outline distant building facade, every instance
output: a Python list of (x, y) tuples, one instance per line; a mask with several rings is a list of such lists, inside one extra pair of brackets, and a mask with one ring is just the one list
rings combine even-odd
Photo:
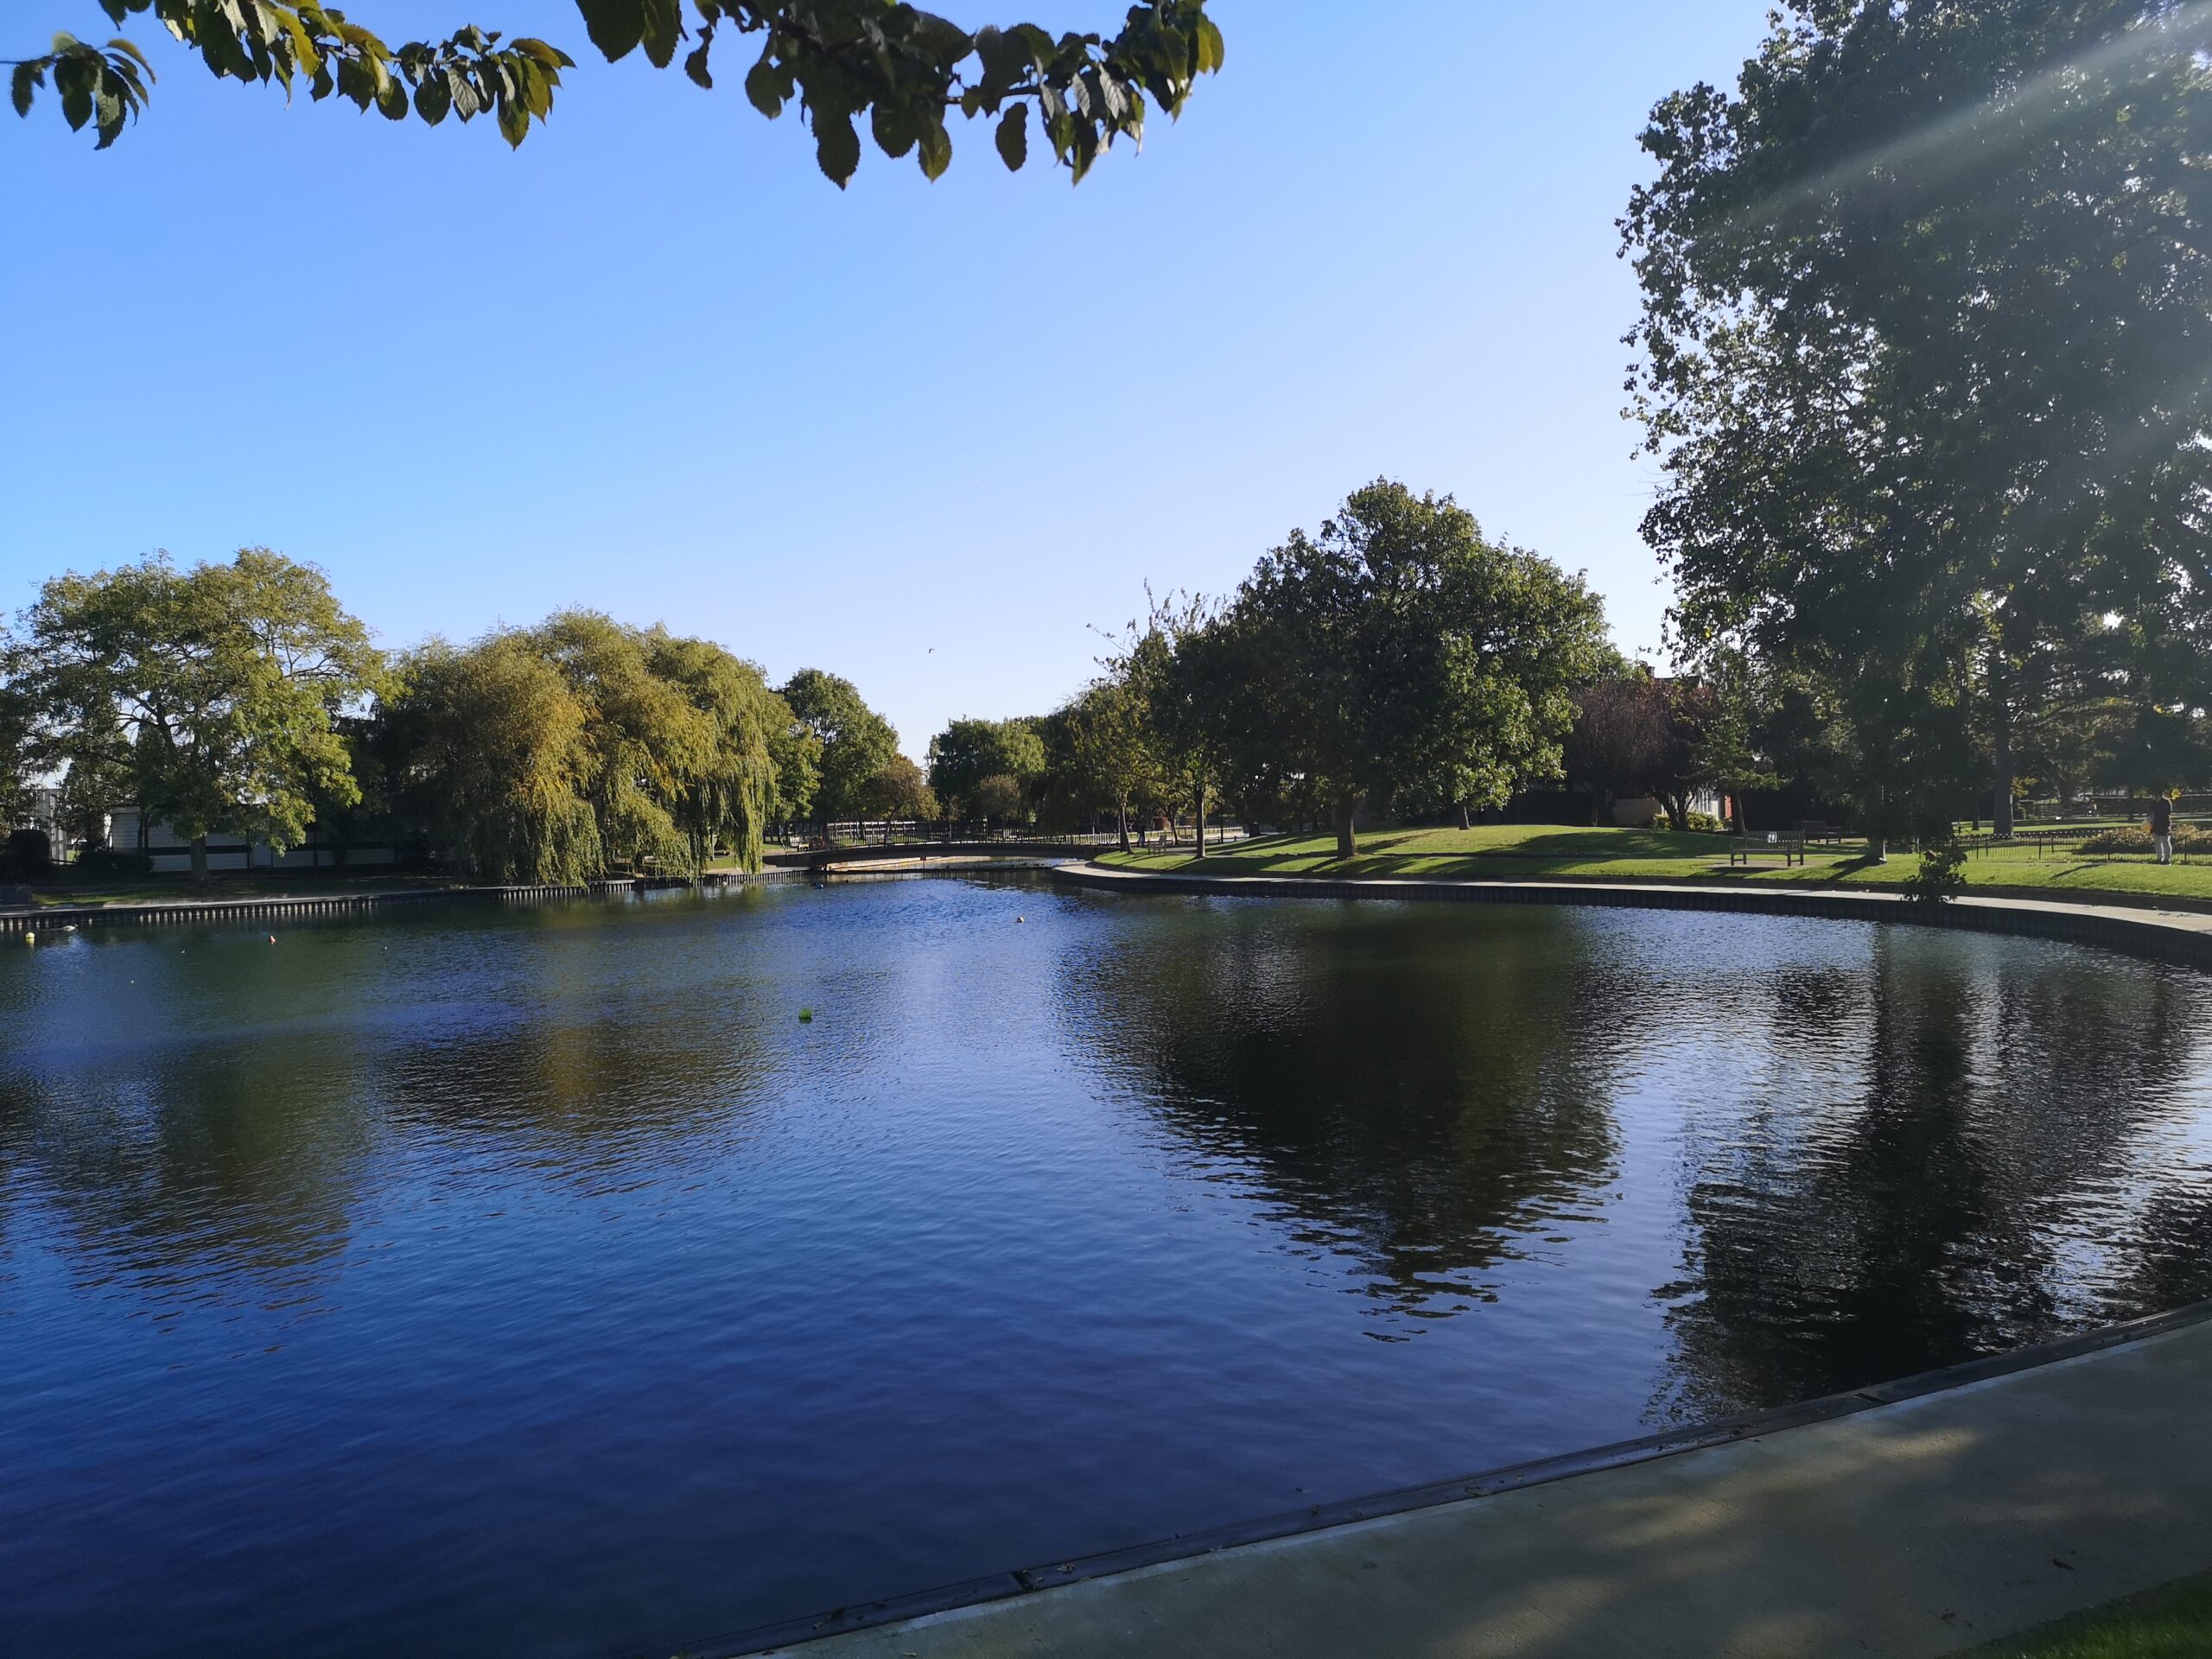
[[(207, 844), (207, 867), (211, 872), (266, 869), (284, 870), (389, 866), (397, 862), (397, 849), (391, 842), (343, 843), (328, 839), (317, 825), (310, 829), (308, 840), (280, 855), (268, 843), (233, 836), (211, 836)], [(155, 874), (183, 874), (192, 870), (192, 845), (164, 821), (150, 820), (135, 805), (117, 808), (111, 816), (109, 845), (118, 851), (146, 855)]]

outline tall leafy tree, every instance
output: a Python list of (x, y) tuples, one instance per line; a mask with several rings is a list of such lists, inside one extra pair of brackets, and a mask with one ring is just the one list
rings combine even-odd
[(811, 668), (799, 671), (778, 692), (795, 718), (805, 723), (819, 743), (818, 784), (812, 810), (824, 820), (850, 818), (863, 814), (862, 793), (869, 781), (898, 754), (898, 734), (887, 719), (867, 705), (852, 681)]
[(1499, 804), (1529, 780), (1557, 776), (1573, 712), (1572, 689), (1586, 679), (1605, 646), (1602, 603), (1583, 582), (1532, 553), (1488, 543), (1473, 517), (1454, 502), (1382, 480), (1357, 491), (1312, 537), (1300, 530), (1260, 562), (1222, 620), (1219, 715), (1226, 746), (1247, 776), (1268, 775), (1273, 791), (1294, 777), (1325, 803), (1343, 857), (1357, 854), (1356, 822), (1363, 804), (1406, 811), (1455, 804)]
[(894, 753), (861, 787), (857, 802), (862, 817), (929, 823), (939, 817), (939, 804), (920, 766), (903, 753)]
[[(639, 51), (657, 68), (682, 58), (686, 78), (706, 90), (739, 39), (756, 37), (760, 48), (741, 78), (748, 102), (772, 120), (795, 101), (811, 131), (819, 168), (842, 189), (861, 160), (861, 118), (879, 147), (893, 159), (912, 154), (927, 178), (938, 178), (951, 162), (950, 115), (993, 119), (995, 148), (1007, 168), (1019, 169), (1028, 154), (1032, 105), (1040, 137), (1077, 181), (1117, 137), (1141, 142), (1151, 99), (1178, 117), (1198, 75), (1220, 69), (1224, 47), (1203, 0), (1154, 0), (1131, 7), (1118, 35), (1051, 34), (1029, 24), (969, 29), (896, 0), (575, 0), (589, 41), (611, 62)], [(148, 12), (217, 77), (276, 85), (319, 102), (334, 96), (398, 122), (413, 114), (429, 124), (489, 114), (512, 146), (549, 116), (564, 72), (576, 67), (569, 52), (545, 40), (464, 25), (443, 39), (389, 45), (361, 21), (318, 0), (91, 0), (114, 26)], [(141, 48), (125, 37), (99, 44), (60, 33), (46, 53), (12, 60), (12, 104), (24, 116), (49, 86), (71, 128), (94, 128), (99, 149), (111, 144), (149, 103), (155, 73)]]
[[(2036, 660), (2115, 614), (2154, 634), (2202, 636), (2211, 558), (2200, 519), (2212, 467), (2203, 345), (2212, 321), (2212, 197), (2205, 64), (2212, 12), (2171, 0), (1808, 0), (1789, 9), (1731, 94), (1703, 85), (1663, 100), (1643, 140), (1660, 174), (1634, 194), (1622, 229), (1644, 292), (1639, 408), (1669, 480), (1644, 528), (1675, 576), (1679, 641), (1691, 657), (1745, 646), (1830, 680), (1830, 711), (1850, 728), (1838, 751), (1869, 770), (1850, 790), (1887, 823), (1941, 817), (1948, 805), (1920, 798), (1980, 766), (2002, 832), (2010, 829), (2018, 722), (2033, 709)], [(2202, 702), (2202, 650), (2171, 657), (2183, 680), (2146, 695)]]
[(262, 548), (242, 550), (232, 562), (179, 571), (163, 556), (83, 576), (73, 573), (49, 581), (24, 617), (29, 696), (52, 753), (86, 765), (127, 772), (141, 809), (190, 842), (194, 878), (207, 876), (207, 838), (214, 832), (244, 835), (285, 849), (305, 838), (318, 798), (346, 802), (359, 798), (338, 723), (342, 712), (385, 684), (386, 664), (362, 624), (341, 609), (321, 571)]
[(1071, 753), (1070, 783), (1073, 791), (1113, 807), (1121, 849), (1128, 850), (1130, 812), (1134, 805), (1165, 796), (1152, 736), (1150, 701), (1125, 673), (1110, 672), (1089, 686), (1063, 710)]
[(1046, 774), (1045, 747), (1032, 721), (1024, 719), (989, 720), (963, 717), (950, 721), (945, 730), (931, 740), (928, 752), (929, 784), (946, 811), (976, 812), (984, 780), (1001, 777), (1011, 779), (1018, 789), (1025, 789)]
[(1596, 823), (1610, 824), (1615, 800), (1650, 788), (1669, 741), (1669, 714), (1666, 690), (1647, 666), (1616, 657), (1604, 664), (1604, 671), (1577, 692), (1575, 717), (1565, 747), (1566, 770), (1569, 779), (1589, 788)]
[(36, 723), (25, 666), (3, 635), (0, 634), (0, 827), (11, 827), (29, 813), (38, 769), (35, 737)]
[(1141, 729), (1150, 785), (1167, 804), (1192, 809), (1196, 855), (1205, 856), (1207, 814), (1230, 758), (1230, 710), (1243, 689), (1230, 630), (1222, 619), (1219, 607), (1198, 595), (1178, 594), (1154, 601), (1146, 619), (1129, 626), (1120, 648), (1104, 662), (1142, 705)]
[(821, 784), (822, 741), (812, 726), (778, 699), (781, 709), (767, 736), (775, 778), (775, 790), (771, 811), (772, 821), (788, 829), (803, 824), (812, 819)]

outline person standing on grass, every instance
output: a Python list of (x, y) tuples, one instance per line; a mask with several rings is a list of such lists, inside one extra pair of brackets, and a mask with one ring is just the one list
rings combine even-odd
[(2169, 796), (2162, 792), (2153, 798), (2149, 824), (2158, 863), (2164, 865), (2171, 862), (2172, 852), (2172, 802)]

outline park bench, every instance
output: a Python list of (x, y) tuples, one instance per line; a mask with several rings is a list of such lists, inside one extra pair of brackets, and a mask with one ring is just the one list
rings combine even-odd
[(1736, 838), (1728, 848), (1727, 858), (1728, 865), (1750, 867), (1755, 860), (1779, 855), (1784, 868), (1806, 863), (1806, 837), (1800, 833), (1769, 831), (1763, 840), (1748, 835)]
[(1795, 828), (1796, 834), (1803, 842), (1809, 844), (1840, 843), (1844, 838), (1843, 831), (1837, 827), (1820, 821), (1801, 820), (1796, 822)]

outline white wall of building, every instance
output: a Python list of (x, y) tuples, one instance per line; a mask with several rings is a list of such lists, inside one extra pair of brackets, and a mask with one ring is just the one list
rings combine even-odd
[[(207, 851), (207, 867), (211, 872), (238, 872), (260, 869), (283, 870), (388, 866), (397, 862), (397, 849), (388, 843), (343, 848), (316, 837), (312, 830), (308, 842), (279, 855), (268, 843), (234, 836), (210, 836)], [(156, 874), (188, 874), (193, 865), (189, 842), (179, 836), (168, 823), (157, 820), (143, 824), (137, 807), (119, 808), (112, 816), (110, 843), (117, 851), (145, 853)]]

